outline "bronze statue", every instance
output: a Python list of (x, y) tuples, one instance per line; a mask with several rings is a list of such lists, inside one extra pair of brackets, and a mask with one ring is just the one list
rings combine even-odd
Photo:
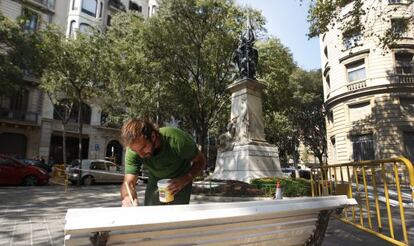
[(248, 27), (246, 31), (241, 35), (239, 47), (237, 49), (233, 58), (233, 60), (237, 65), (239, 72), (239, 78), (246, 78), (255, 79), (256, 69), (258, 61), (258, 52), (256, 48), (254, 48), (254, 44), (256, 40), (253, 28), (250, 19), (248, 19)]

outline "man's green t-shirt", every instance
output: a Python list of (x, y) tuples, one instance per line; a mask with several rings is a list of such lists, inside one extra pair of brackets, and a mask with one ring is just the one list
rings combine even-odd
[(179, 129), (170, 127), (164, 127), (159, 129), (159, 132), (161, 136), (161, 145), (158, 153), (149, 158), (140, 158), (138, 154), (129, 148), (127, 148), (125, 158), (125, 173), (137, 175), (142, 164), (148, 169), (151, 175), (158, 179), (167, 178), (176, 178), (186, 173), (191, 167), (191, 161), (198, 152), (197, 147), (191, 136)]

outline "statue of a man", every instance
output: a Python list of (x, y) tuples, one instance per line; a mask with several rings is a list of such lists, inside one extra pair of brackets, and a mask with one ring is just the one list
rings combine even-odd
[(234, 63), (238, 66), (239, 74), (240, 78), (248, 78), (255, 79), (256, 70), (258, 59), (258, 52), (256, 48), (254, 48), (254, 44), (256, 40), (254, 32), (250, 18), (248, 21), (248, 27), (246, 31), (241, 35), (239, 47), (236, 50), (233, 59)]

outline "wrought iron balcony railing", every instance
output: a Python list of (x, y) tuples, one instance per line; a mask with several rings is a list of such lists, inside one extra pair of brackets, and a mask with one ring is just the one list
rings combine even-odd
[(31, 0), (31, 1), (43, 6), (48, 8), (49, 9), (54, 10), (55, 4), (55, 0)]
[(27, 122), (36, 123), (38, 122), (38, 118), (39, 114), (34, 112), (22, 111), (13, 110), (2, 108), (0, 108), (0, 119), (14, 120)]

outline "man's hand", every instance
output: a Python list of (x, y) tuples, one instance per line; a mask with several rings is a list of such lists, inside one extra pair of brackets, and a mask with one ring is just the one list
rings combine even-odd
[(189, 175), (185, 175), (180, 177), (172, 179), (171, 179), (169, 183), (168, 190), (174, 195), (176, 194), (192, 181), (192, 177)]
[(136, 182), (138, 178), (136, 175), (129, 174), (125, 174), (124, 178), (124, 182), (121, 186), (120, 193), (121, 193), (121, 197), (122, 207), (125, 207), (138, 206), (137, 195), (135, 188)]
[(128, 198), (126, 198), (122, 200), (122, 207), (133, 207), (138, 206), (138, 203), (136, 199), (135, 198), (133, 202)]

